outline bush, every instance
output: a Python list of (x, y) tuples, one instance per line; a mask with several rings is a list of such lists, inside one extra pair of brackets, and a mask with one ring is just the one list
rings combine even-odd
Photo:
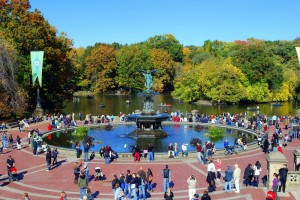
[(89, 128), (84, 126), (80, 126), (82, 127), (79, 127), (71, 134), (77, 138), (77, 140), (83, 140), (87, 135)]
[(205, 134), (205, 136), (210, 138), (211, 140), (215, 140), (220, 139), (224, 137), (224, 133), (225, 133), (224, 129), (219, 128), (215, 127), (211, 127), (208, 129), (208, 133)]

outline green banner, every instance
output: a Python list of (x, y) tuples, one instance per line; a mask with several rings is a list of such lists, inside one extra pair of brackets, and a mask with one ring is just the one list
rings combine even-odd
[(44, 51), (31, 51), (31, 57), (32, 75), (32, 83), (34, 86), (36, 79), (37, 77), (40, 87), (42, 87), (42, 73), (43, 59)]

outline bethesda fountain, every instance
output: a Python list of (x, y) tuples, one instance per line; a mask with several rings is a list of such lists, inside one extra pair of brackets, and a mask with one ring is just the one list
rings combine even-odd
[(153, 84), (152, 83), (153, 75), (159, 70), (151, 70), (153, 71), (147, 70), (139, 70), (143, 75), (145, 79), (145, 84), (146, 90), (142, 91), (143, 92), (138, 93), (138, 95), (143, 97), (143, 110), (139, 113), (128, 115), (127, 118), (130, 121), (135, 121), (137, 129), (129, 134), (130, 136), (140, 138), (159, 138), (166, 137), (167, 133), (162, 130), (161, 122), (166, 121), (166, 120), (170, 118), (168, 114), (164, 114), (156, 113), (154, 110), (154, 102), (152, 98), (155, 95), (159, 95), (159, 93), (154, 91), (151, 89)]

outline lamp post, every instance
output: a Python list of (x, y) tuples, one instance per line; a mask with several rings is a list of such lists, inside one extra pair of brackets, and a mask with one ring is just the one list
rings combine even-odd
[[(42, 71), (43, 61), (44, 51), (39, 51), (38, 48), (38, 32), (36, 29), (36, 35), (35, 39), (36, 43), (36, 49), (35, 51), (31, 51), (31, 57), (32, 75), (32, 82), (33, 86), (35, 86), (37, 90), (37, 101), (36, 108), (34, 111), (35, 118), (36, 117), (42, 117), (43, 115), (43, 110), (40, 101), (40, 91), (39, 89), (41, 85), (42, 87)], [(38, 81), (35, 80), (38, 79)]]

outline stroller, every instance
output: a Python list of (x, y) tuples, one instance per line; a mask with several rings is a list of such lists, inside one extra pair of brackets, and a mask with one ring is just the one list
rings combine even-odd
[(96, 167), (95, 170), (94, 181), (99, 180), (103, 181), (104, 180), (104, 176), (102, 172), (102, 169), (100, 167)]
[(11, 167), (9, 170), (9, 180), (10, 182), (17, 181), (18, 181), (18, 177), (17, 170), (15, 167)]

